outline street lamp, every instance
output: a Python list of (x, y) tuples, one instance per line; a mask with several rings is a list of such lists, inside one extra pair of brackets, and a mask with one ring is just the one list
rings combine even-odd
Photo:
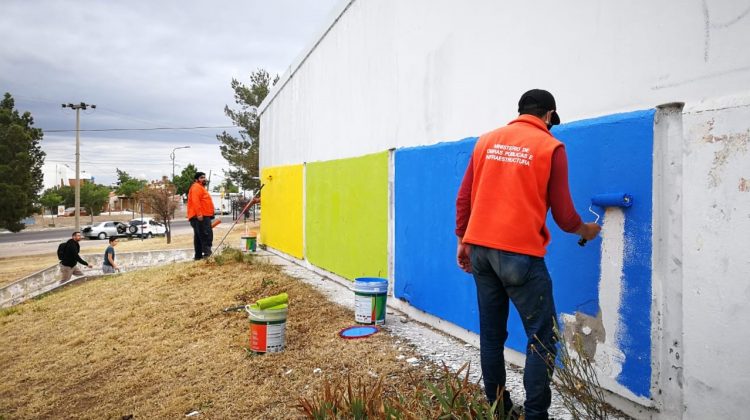
[(180, 147), (174, 148), (170, 154), (170, 155), (172, 162), (172, 182), (174, 182), (175, 174), (175, 169), (174, 171), (175, 165), (175, 150), (189, 148), (192, 146), (184, 146)]

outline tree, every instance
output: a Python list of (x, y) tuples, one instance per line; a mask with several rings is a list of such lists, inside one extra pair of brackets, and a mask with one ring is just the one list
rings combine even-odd
[(171, 222), (174, 218), (174, 214), (179, 202), (179, 196), (176, 195), (176, 189), (174, 184), (170, 182), (166, 176), (160, 181), (156, 181), (145, 187), (138, 193), (139, 197), (151, 207), (157, 220), (163, 222), (166, 228), (166, 235), (167, 243), (171, 244)]
[(191, 186), (194, 181), (194, 175), (198, 170), (194, 164), (191, 163), (185, 166), (179, 175), (175, 176), (174, 183), (176, 190), (176, 194), (181, 196), (187, 193)]
[(69, 186), (60, 186), (52, 188), (52, 190), (63, 198), (63, 205), (66, 207), (73, 207), (75, 203), (75, 191), (73, 187)]
[(224, 192), (227, 193), (238, 193), (239, 191), (239, 187), (234, 184), (230, 179), (226, 178), (225, 178), (224, 182), (215, 186), (213, 189), (213, 192), (220, 192), (222, 188), (224, 188)]
[(58, 206), (64, 203), (64, 199), (62, 195), (58, 193), (58, 187), (45, 190), (39, 199), (39, 202), (42, 206), (42, 216), (44, 217), (44, 210), (50, 210), (53, 215), (57, 210), (57, 206)]
[(116, 191), (118, 195), (129, 197), (133, 197), (136, 193), (142, 190), (146, 185), (147, 181), (131, 177), (127, 172), (119, 170), (120, 169), (116, 168), (118, 179), (118, 187)]
[(86, 209), (91, 218), (91, 223), (93, 223), (93, 216), (101, 214), (104, 204), (108, 202), (110, 190), (108, 187), (87, 182), (81, 183), (80, 194), (80, 203), (81, 207)]
[(25, 227), (20, 220), (33, 214), (43, 182), (42, 166), (44, 162), (45, 153), (41, 149), (40, 142), (43, 136), (42, 130), (33, 127), (34, 121), (29, 111), (20, 114), (15, 108), (15, 103), (10, 93), (6, 93), (0, 103), (0, 173), (4, 174), (0, 182), (0, 228), (4, 228), (16, 233)]
[(237, 185), (245, 190), (257, 188), (261, 183), (256, 179), (259, 175), (259, 142), (260, 120), (256, 110), (268, 94), (270, 89), (278, 80), (277, 75), (272, 82), (269, 73), (261, 68), (251, 73), (250, 77), (251, 85), (247, 87), (236, 79), (232, 79), (231, 86), (235, 93), (234, 97), (239, 109), (235, 110), (225, 106), (224, 112), (233, 122), (236, 126), (240, 127), (239, 138), (234, 137), (225, 131), (216, 138), (221, 142), (220, 149), (222, 155), (234, 169), (225, 170), (225, 176), (233, 181)]

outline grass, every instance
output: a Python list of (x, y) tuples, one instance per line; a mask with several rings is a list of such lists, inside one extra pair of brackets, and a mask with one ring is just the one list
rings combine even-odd
[[(205, 418), (298, 418), (299, 398), (311, 398), (326, 381), (336, 383), (349, 378), (377, 378), (385, 388), (404, 395), (429, 378), (429, 372), (398, 359), (396, 340), (384, 331), (364, 340), (342, 340), (336, 335), (339, 330), (354, 323), (351, 311), (330, 303), (315, 289), (280, 272), (278, 268), (228, 252), (218, 260), (180, 263), (102, 278), (70, 286), (43, 299), (29, 301), (0, 316), (0, 364), (3, 368), (3, 379), (0, 383), (0, 415), (10, 418), (180, 418), (196, 409)], [(244, 312), (223, 312), (224, 308), (239, 305), (285, 291), (290, 297), (285, 352), (259, 356), (248, 351), (248, 320)]]
[[(0, 258), (0, 286), (4, 286), (31, 274), (59, 263), (56, 254), (57, 243), (52, 243), (47, 247), (49, 251), (40, 254)], [(173, 235), (171, 244), (166, 244), (166, 238), (161, 236), (146, 240), (121, 238), (115, 250), (120, 253), (149, 250), (176, 249), (193, 248), (193, 237), (192, 233)], [(240, 237), (244, 232), (243, 225), (239, 223), (231, 232), (224, 243), (234, 246), (239, 243)], [(232, 223), (224, 223), (215, 229), (214, 245), (217, 245), (228, 230)], [(259, 223), (248, 223), (248, 229), (259, 231)], [(108, 241), (94, 241), (100, 244), (101, 253), (108, 246)], [(83, 249), (82, 255), (93, 253), (94, 251)]]

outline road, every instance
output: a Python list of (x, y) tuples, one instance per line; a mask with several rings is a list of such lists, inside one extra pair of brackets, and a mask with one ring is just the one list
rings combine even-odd
[[(73, 229), (71, 228), (51, 228), (34, 231), (23, 231), (16, 233), (4, 233), (0, 234), (0, 244), (25, 243), (63, 241), (69, 239)], [(188, 221), (183, 219), (175, 221), (171, 223), (173, 233), (176, 234), (186, 233), (192, 230)], [(228, 215), (226, 216), (221, 216), (222, 223), (232, 223), (232, 217)]]

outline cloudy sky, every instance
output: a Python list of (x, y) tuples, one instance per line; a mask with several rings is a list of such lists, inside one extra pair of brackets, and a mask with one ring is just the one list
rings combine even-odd
[[(175, 147), (191, 146), (175, 152), (176, 173), (191, 162), (220, 183), (228, 166), (221, 156), (216, 135), (225, 128), (202, 129), (86, 132), (82, 130), (122, 128), (147, 129), (161, 127), (231, 126), (231, 121), (222, 113), (225, 105), (235, 106), (230, 84), (233, 77), (247, 84), (252, 70), (263, 68), (274, 74), (282, 75), (303, 49), (307, 48), (329, 23), (340, 0), (236, 0), (232, 1), (164, 0), (130, 0), (126, 2), (33, 0), (3, 0), (0, 26), (0, 93), (9, 92), (13, 95), (18, 111), (31, 111), (36, 125), (46, 131), (42, 144), (50, 178), (56, 164), (75, 168), (75, 111), (61, 108), (61, 104), (87, 102), (98, 107), (81, 112), (81, 169), (95, 177), (97, 183), (110, 184), (116, 180), (116, 167), (143, 179), (157, 179), (172, 172), (170, 154)], [(236, 133), (235, 128), (226, 128), (227, 132)]]

